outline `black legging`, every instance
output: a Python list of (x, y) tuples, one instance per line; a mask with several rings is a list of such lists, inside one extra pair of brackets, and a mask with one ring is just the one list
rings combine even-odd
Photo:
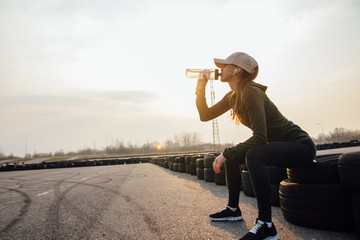
[(240, 164), (241, 164), (246, 162), (248, 170), (250, 174), (254, 190), (256, 195), (259, 213), (258, 218), (266, 222), (271, 222), (271, 188), (270, 177), (264, 165), (271, 165), (289, 168), (310, 165), (314, 160), (316, 153), (316, 149), (312, 140), (308, 140), (301, 142), (272, 142), (267, 144), (255, 146), (247, 150), (245, 158), (225, 162), (226, 177), (229, 193), (229, 199), (228, 206), (236, 208), (239, 203), (239, 197), (241, 186), (241, 175)]

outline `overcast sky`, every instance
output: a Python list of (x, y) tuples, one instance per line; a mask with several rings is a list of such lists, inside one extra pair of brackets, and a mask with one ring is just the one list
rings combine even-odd
[[(198, 132), (204, 142), (212, 142), (211, 122), (200, 122), (195, 104), (195, 93), (196, 80), (184, 79), (185, 68), (214, 68), (213, 58), (225, 58), (233, 52), (242, 51), (251, 55), (259, 62), (260, 72), (256, 81), (269, 87), (267, 93), (285, 116), (299, 125), (315, 138), (323, 131), (327, 133), (337, 127), (360, 129), (360, 72), (360, 2), (356, 0), (272, 0), (245, 1), (241, 0), (173, 0), (135, 0), (129, 1), (107, 0), (0, 0), (0, 152), (24, 156), (26, 140), (26, 153), (65, 151), (75, 151), (87, 147), (101, 149), (117, 140), (138, 145), (154, 141), (163, 142), (182, 132)], [(227, 113), (218, 119), (221, 142), (239, 143), (251, 136), (251, 131), (242, 126), (235, 126)], [(227, 84), (216, 81), (214, 85), (217, 101), (230, 90)]]

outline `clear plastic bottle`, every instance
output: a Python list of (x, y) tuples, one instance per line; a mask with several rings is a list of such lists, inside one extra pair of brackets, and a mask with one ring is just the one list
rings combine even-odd
[(207, 78), (210, 80), (218, 80), (219, 76), (219, 70), (217, 69), (186, 69), (185, 76), (185, 77), (189, 79), (192, 78), (202, 79), (202, 74), (206, 74)]

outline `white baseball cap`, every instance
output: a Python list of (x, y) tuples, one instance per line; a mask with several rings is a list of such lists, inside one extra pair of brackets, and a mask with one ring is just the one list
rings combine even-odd
[(214, 58), (215, 65), (220, 68), (222, 68), (227, 64), (232, 64), (242, 68), (243, 69), (247, 72), (250, 73), (254, 72), (253, 71), (258, 65), (255, 59), (247, 54), (242, 52), (236, 52), (232, 54), (227, 58), (225, 59)]

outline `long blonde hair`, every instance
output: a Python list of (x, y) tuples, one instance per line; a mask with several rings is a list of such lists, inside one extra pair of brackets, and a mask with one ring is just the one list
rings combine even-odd
[(241, 79), (240, 79), (238, 88), (235, 92), (234, 90), (231, 96), (230, 95), (232, 109), (232, 113), (231, 114), (232, 120), (234, 120), (237, 125), (241, 123), (241, 115), (242, 109), (243, 103), (242, 105), (243, 97), (244, 93), (247, 88), (257, 76), (259, 70), (258, 66), (251, 72), (253, 73), (249, 73), (244, 70), (243, 71), (241, 75)]

